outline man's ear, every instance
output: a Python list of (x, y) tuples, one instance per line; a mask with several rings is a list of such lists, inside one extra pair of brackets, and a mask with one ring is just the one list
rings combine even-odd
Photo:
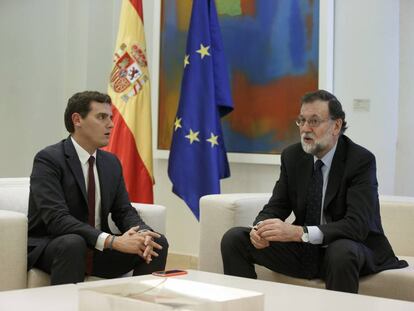
[(80, 114), (76, 112), (74, 113), (73, 113), (71, 117), (73, 124), (75, 128), (81, 126), (81, 120), (82, 118)]
[(336, 119), (335, 122), (334, 129), (334, 133), (335, 137), (337, 134), (338, 136), (340, 132), (342, 127), (343, 122), (342, 119)]

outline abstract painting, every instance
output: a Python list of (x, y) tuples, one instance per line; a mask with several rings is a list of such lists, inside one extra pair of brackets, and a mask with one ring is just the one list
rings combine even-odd
[[(287, 146), (299, 140), (298, 130), (295, 121), (300, 108), (300, 99), (304, 93), (318, 89), (319, 27), (319, 1), (315, 0), (216, 0), (223, 42), (227, 60), (232, 94), (234, 103), (234, 111), (222, 120), (224, 140), (228, 152), (243, 153), (278, 154)], [(192, 0), (163, 0), (161, 16), (160, 69), (158, 131), (158, 149), (168, 150), (171, 144), (172, 130), (179, 99), (184, 57), (188, 27), (191, 14)]]

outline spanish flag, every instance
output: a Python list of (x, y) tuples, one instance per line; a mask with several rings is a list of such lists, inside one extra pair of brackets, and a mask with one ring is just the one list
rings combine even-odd
[(122, 164), (125, 182), (131, 202), (153, 203), (153, 191), (152, 146), (150, 89), (148, 65), (143, 24), (143, 17), (142, 0), (123, 0), (120, 17), (120, 21), (108, 91), (112, 99), (114, 128), (111, 135), (110, 143), (105, 149), (117, 155)]

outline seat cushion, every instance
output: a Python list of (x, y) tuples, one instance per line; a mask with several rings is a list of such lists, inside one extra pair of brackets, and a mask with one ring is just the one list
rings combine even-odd
[(395, 269), (383, 271), (379, 273), (361, 278), (360, 285), (360, 293), (367, 295), (412, 301), (414, 301), (414, 257), (408, 257), (399, 256), (399, 259), (403, 259), (407, 261), (409, 265), (408, 267), (400, 269)]
[[(402, 257), (398, 257), (407, 261), (409, 266), (405, 268), (382, 271), (382, 272), (364, 277), (360, 278), (360, 286), (359, 293), (361, 294), (403, 300), (414, 301), (414, 257)], [(262, 266), (256, 266), (256, 271), (259, 279), (263, 280), (272, 281), (289, 284), (303, 286), (318, 288), (325, 288), (325, 284), (323, 280), (319, 279), (314, 279), (310, 280), (291, 277), (270, 270)]]
[[(28, 276), (27, 283), (27, 287), (30, 288), (41, 287), (50, 285), (50, 275), (44, 272), (39, 269), (34, 268), (30, 270), (29, 271), (27, 275)], [(89, 282), (90, 281), (102, 280), (102, 278), (97, 277), (93, 276), (89, 276), (85, 278), (85, 281)]]
[(38, 269), (34, 268), (34, 269), (29, 270), (27, 276), (27, 287), (30, 288), (41, 287), (50, 285), (50, 275)]

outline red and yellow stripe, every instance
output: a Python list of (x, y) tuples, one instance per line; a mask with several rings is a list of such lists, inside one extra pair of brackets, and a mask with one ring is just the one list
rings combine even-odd
[[(128, 87), (123, 93), (116, 93), (110, 85), (107, 92), (111, 96), (113, 105), (114, 127), (109, 144), (105, 150), (115, 153), (121, 161), (126, 185), (130, 198), (131, 202), (153, 203), (153, 192), (152, 147), (151, 114), (150, 87), (148, 79), (142, 86), (135, 96), (131, 96), (126, 103), (121, 97), (126, 94), (130, 93), (134, 86)], [(128, 48), (134, 44), (138, 44), (145, 51), (146, 44), (143, 23), (143, 19), (142, 0), (123, 0), (121, 11), (119, 29), (115, 50), (115, 54), (124, 43)], [(149, 77), (148, 66), (139, 66), (145, 75)]]

